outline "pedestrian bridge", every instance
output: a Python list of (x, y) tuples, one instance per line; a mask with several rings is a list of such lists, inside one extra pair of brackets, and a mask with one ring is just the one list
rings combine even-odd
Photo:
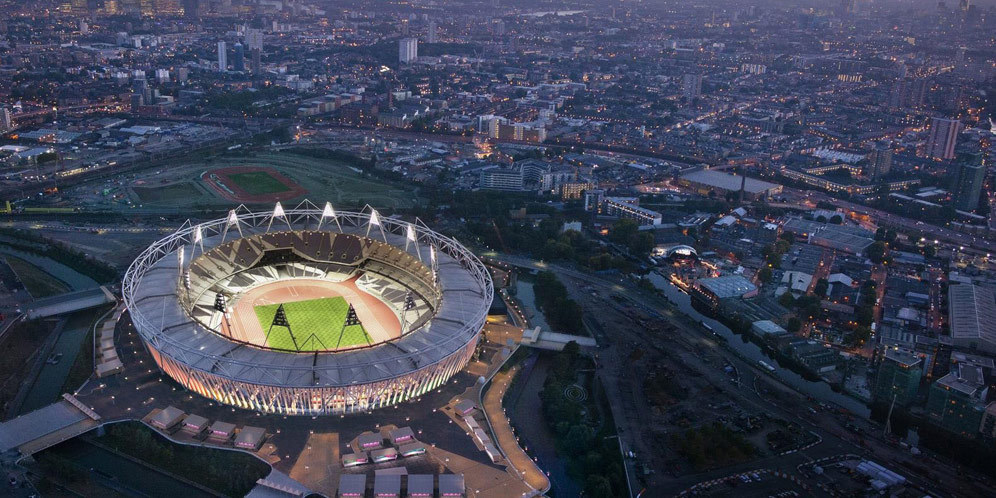
[(15, 460), (28, 456), (84, 433), (100, 425), (100, 416), (70, 394), (63, 394), (63, 399), (57, 402), (20, 416), (0, 424), (0, 455)]
[(541, 349), (557, 351), (563, 350), (564, 346), (572, 340), (582, 347), (598, 347), (595, 339), (591, 337), (566, 334), (542, 330), (538, 326), (531, 329), (524, 330), (521, 342), (522, 345)]

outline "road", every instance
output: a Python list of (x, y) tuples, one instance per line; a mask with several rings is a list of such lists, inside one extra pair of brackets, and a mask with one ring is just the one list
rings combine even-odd
[(783, 192), (799, 199), (807, 199), (815, 203), (823, 201), (848, 210), (866, 213), (877, 221), (878, 225), (900, 228), (904, 230), (927, 233), (936, 240), (941, 241), (968, 248), (973, 248), (983, 253), (996, 252), (996, 242), (979, 237), (919, 221), (858, 204), (834, 198), (824, 193), (816, 191), (807, 191), (786, 187)]

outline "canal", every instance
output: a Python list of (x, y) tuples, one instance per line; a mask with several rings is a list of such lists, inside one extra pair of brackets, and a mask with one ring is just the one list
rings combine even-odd
[(715, 333), (726, 339), (726, 344), (743, 358), (755, 363), (763, 361), (775, 367), (773, 374), (786, 384), (818, 400), (837, 405), (848, 410), (853, 414), (866, 418), (870, 417), (870, 410), (863, 402), (833, 390), (827, 383), (807, 380), (800, 375), (786, 368), (779, 367), (776, 360), (769, 356), (758, 346), (733, 333), (730, 329), (718, 321), (703, 315), (693, 308), (690, 296), (679, 289), (655, 272), (650, 272), (649, 280), (681, 311), (696, 321), (703, 322), (709, 325)]
[(542, 330), (553, 331), (545, 320), (545, 316), (538, 308), (535, 297), (534, 287), (532, 282), (523, 281), (521, 278), (516, 282), (516, 292), (515, 296), (523, 306), (525, 312), (529, 321), (530, 327), (540, 326)]
[(77, 437), (44, 451), (38, 458), (43, 459), (48, 455), (59, 457), (72, 463), (87, 473), (94, 482), (127, 495), (171, 498), (176, 497), (192, 498), (209, 497), (215, 496), (176, 479), (155, 469), (90, 443), (83, 438)]
[[(91, 333), (91, 328), (95, 320), (106, 311), (106, 307), (81, 311), (68, 316), (64, 327), (52, 351), (52, 355), (60, 355), (55, 363), (45, 363), (27, 394), (18, 413), (24, 414), (42, 407), (54, 402), (59, 398), (69, 373), (73, 366), (87, 335)], [(79, 386), (70, 386), (74, 389)]]

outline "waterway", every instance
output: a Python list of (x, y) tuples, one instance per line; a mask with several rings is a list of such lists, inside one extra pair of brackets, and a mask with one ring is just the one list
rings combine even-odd
[(21, 414), (27, 413), (52, 403), (58, 399), (67, 378), (87, 334), (91, 332), (91, 327), (98, 313), (103, 313), (103, 309), (93, 309), (81, 311), (69, 316), (65, 325), (53, 349), (52, 354), (62, 354), (61, 360), (54, 364), (45, 364), (40, 371), (25, 399), (20, 409)]
[(524, 281), (520, 279), (516, 283), (516, 292), (515, 297), (523, 306), (531, 327), (539, 326), (543, 330), (548, 331), (552, 330), (545, 320), (545, 316), (538, 308), (536, 304), (533, 283)]
[(0, 254), (7, 254), (24, 260), (39, 268), (42, 271), (52, 276), (66, 284), (73, 291), (92, 289), (98, 286), (98, 283), (88, 276), (84, 275), (69, 267), (46, 257), (31, 253), (22, 251), (6, 246), (0, 243)]
[(748, 360), (755, 362), (763, 361), (775, 368), (773, 375), (797, 390), (821, 401), (838, 405), (856, 415), (866, 418), (870, 417), (870, 410), (863, 402), (833, 390), (827, 383), (811, 381), (786, 368), (779, 367), (777, 361), (768, 355), (758, 346), (733, 333), (730, 329), (718, 321), (703, 315), (692, 307), (690, 296), (680, 290), (657, 273), (651, 272), (649, 276), (650, 281), (659, 289), (684, 313), (696, 321), (704, 322), (712, 327), (713, 331), (727, 340), (727, 345)]
[(52, 453), (68, 460), (88, 472), (96, 483), (131, 495), (170, 498), (180, 497), (189, 498), (212, 497), (213, 495), (129, 459), (80, 439), (75, 438), (47, 450), (43, 453)]

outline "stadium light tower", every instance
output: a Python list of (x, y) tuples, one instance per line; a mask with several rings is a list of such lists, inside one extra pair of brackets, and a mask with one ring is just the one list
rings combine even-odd
[(274, 219), (278, 218), (282, 218), (287, 224), (289, 230), (294, 231), (286, 215), (285, 211), (280, 202), (276, 202), (275, 206), (269, 221), (266, 232), (268, 233), (272, 225)]
[(409, 311), (413, 310), (416, 306), (413, 296), (410, 290), (406, 294), (405, 299), (402, 310), (401, 317), (401, 334), (404, 335), (408, 322), (407, 316)]
[(367, 226), (366, 235), (368, 238), (372, 226), (377, 225), (381, 232), (382, 232), (382, 236), (385, 242), (387, 242), (386, 234), (380, 221), (379, 215), (375, 209), (371, 208), (371, 210)]
[(415, 228), (413, 224), (409, 223), (406, 227), (406, 240), (405, 251), (407, 252), (409, 248), (410, 243), (414, 243), (415, 245), (416, 254), (420, 262), (422, 260), (420, 250), (418, 245), (417, 236)]
[(225, 227), (222, 234), (222, 242), (224, 242), (226, 236), (229, 229), (233, 226), (235, 226), (239, 233), (240, 238), (242, 238), (243, 234), (236, 211), (234, 209), (229, 211), (228, 217), (226, 221)]
[(320, 229), (322, 224), (325, 219), (330, 218), (335, 221), (340, 233), (342, 233), (342, 228), (334, 209), (330, 202), (326, 202), (326, 203), (323, 209), (321, 217), (319, 219), (318, 229)]
[(430, 266), (433, 278), (433, 283), (436, 283), (438, 279), (438, 264), (436, 251), (435, 245), (430, 245)]
[[(193, 243), (200, 246), (201, 251), (202, 255), (204, 253), (203, 238), (203, 234), (202, 230), (201, 225), (196, 225), (193, 236)], [(191, 259), (193, 259), (193, 253), (192, 251)]]
[(268, 344), (270, 334), (274, 326), (277, 326), (286, 328), (296, 350), (300, 353), (300, 347), (297, 342), (292, 330), (289, 324), (283, 304), (280, 304), (277, 309), (266, 335), (266, 339)]

